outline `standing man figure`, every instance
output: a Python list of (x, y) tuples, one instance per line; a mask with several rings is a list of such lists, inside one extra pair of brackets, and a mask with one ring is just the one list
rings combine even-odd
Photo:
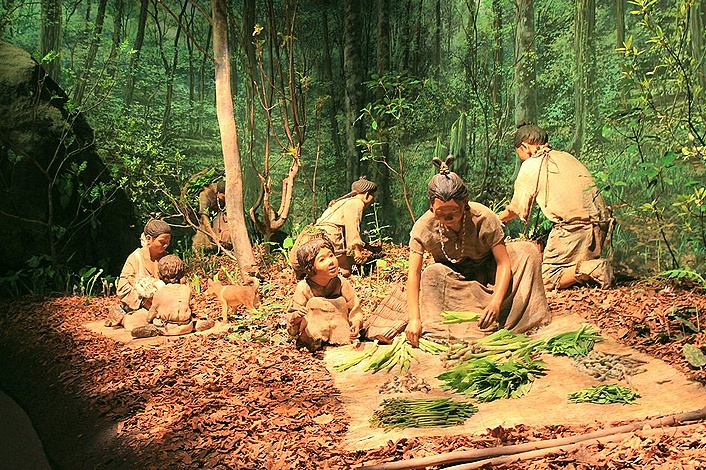
[(613, 227), (614, 219), (610, 210), (599, 193), (590, 173), (584, 165), (569, 153), (552, 149), (548, 142), (548, 132), (533, 124), (523, 124), (517, 130), (514, 137), (514, 146), (522, 164), (514, 186), (514, 194), (510, 203), (499, 216), (504, 223), (518, 216), (527, 223), (535, 200), (544, 214), (554, 225), (550, 234), (543, 254), (542, 273), (545, 289), (549, 290), (566, 288), (574, 284), (592, 281), (604, 288), (612, 286), (614, 279), (612, 266), (609, 260), (601, 258), (602, 248)]

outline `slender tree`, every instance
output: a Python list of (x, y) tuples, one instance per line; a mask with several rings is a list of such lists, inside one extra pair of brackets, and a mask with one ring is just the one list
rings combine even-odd
[(536, 58), (534, 16), (534, 5), (533, 0), (518, 0), (516, 14), (515, 51), (515, 118), (516, 124), (527, 122), (536, 122), (537, 118), (536, 75)]
[(363, 73), (360, 53), (361, 35), (360, 19), (361, 5), (360, 0), (344, 0), (344, 69), (345, 91), (346, 135), (347, 162), (346, 167), (346, 176), (348, 185), (360, 175), (360, 152), (357, 146), (357, 140), (363, 136), (362, 122), (358, 119), (360, 111), (363, 107), (361, 86)]
[(49, 59), (43, 63), (43, 67), (48, 75), (53, 79), (55, 83), (60, 84), (61, 78), (61, 70), (62, 56), (61, 52), (62, 44), (62, 7), (61, 0), (42, 0), (41, 5), (41, 23), (40, 46), (42, 57)]
[(132, 105), (134, 97), (134, 92), (136, 76), (136, 67), (140, 57), (144, 40), (146, 24), (148, 12), (148, 0), (140, 0), (140, 11), (139, 15), (136, 35), (133, 47), (134, 52), (131, 56), (128, 72), (126, 88), (126, 96), (125, 101), (127, 110)]
[(615, 12), (616, 16), (616, 42), (618, 48), (623, 47), (625, 40), (625, 0), (616, 0), (616, 8)]
[(706, 90), (706, 52), (704, 49), (704, 34), (706, 30), (704, 27), (706, 22), (706, 0), (695, 0), (693, 4), (689, 19), (690, 23), (691, 53), (693, 57), (695, 67), (695, 71), (701, 88), (701, 96), (705, 96)]
[(107, 0), (99, 0), (98, 8), (90, 41), (89, 49), (83, 66), (77, 74), (76, 85), (74, 93), (74, 102), (80, 106), (83, 102), (87, 84), (87, 79), (90, 72), (94, 65), (101, 40), (102, 32), (104, 23), (107, 4)]
[(243, 185), (237, 126), (234, 113), (230, 79), (230, 53), (228, 39), (227, 14), (227, 0), (211, 0), (212, 12), (213, 40), (216, 98), (216, 108), (220, 132), (224, 162), (226, 183), (226, 206), (230, 232), (236, 259), (242, 275), (252, 274), (257, 270), (253, 250), (247, 231), (244, 214)]
[[(390, 0), (377, 0), (377, 74), (381, 77), (390, 72), (391, 63), (390, 59), (391, 55), (390, 46)], [(379, 190), (383, 217), (392, 215), (393, 210), (390, 187), (390, 168), (386, 165), (379, 165), (376, 167), (378, 176), (376, 176)], [(385, 142), (381, 149), (382, 158), (387, 162), (390, 158), (390, 146), (388, 142)], [(382, 90), (378, 88), (377, 99), (380, 101), (384, 98)], [(383, 127), (389, 126), (389, 120), (385, 115), (385, 120), (381, 123)]]
[(574, 155), (579, 156), (581, 152), (585, 136), (587, 132), (587, 117), (592, 111), (591, 89), (593, 80), (594, 61), (593, 34), (595, 26), (595, 0), (577, 0), (574, 28), (575, 79), (574, 86), (574, 134), (572, 139), (571, 148)]

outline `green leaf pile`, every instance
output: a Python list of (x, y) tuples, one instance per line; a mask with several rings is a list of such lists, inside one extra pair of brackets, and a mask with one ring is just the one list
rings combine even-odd
[(577, 392), (570, 393), (568, 397), (571, 402), (578, 403), (586, 403), (605, 404), (620, 403), (627, 404), (632, 403), (641, 397), (638, 393), (629, 388), (620, 386), (616, 384), (610, 384), (606, 385), (601, 385), (585, 388)]
[(481, 402), (488, 402), (502, 398), (515, 398), (520, 397), (528, 393), (535, 378), (546, 374), (543, 361), (525, 357), (517, 359), (509, 359), (502, 361), (496, 361), (490, 358), (480, 358), (461, 363), (438, 376), (438, 379), (444, 382), (442, 388), (453, 390), (475, 398)]
[(589, 325), (583, 325), (579, 330), (557, 334), (546, 341), (546, 350), (551, 354), (557, 356), (565, 355), (571, 358), (584, 357), (592, 351), (595, 343), (603, 340), (598, 331), (593, 327)]
[(447, 427), (462, 424), (470, 417), (478, 411), (477, 407), (470, 403), (455, 401), (449, 398), (433, 399), (401, 399), (396, 398), (384, 400), (381, 405), (382, 409), (375, 411), (370, 421), (373, 427), (382, 427), (386, 430), (397, 428), (416, 428)]

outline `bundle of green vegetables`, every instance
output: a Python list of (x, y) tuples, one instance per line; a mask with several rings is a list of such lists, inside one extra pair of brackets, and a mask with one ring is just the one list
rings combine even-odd
[(375, 373), (386, 368), (388, 373), (398, 365), (401, 371), (405, 372), (409, 370), (411, 363), (411, 359), (414, 358), (411, 345), (403, 335), (398, 335), (393, 341), (390, 347), (381, 347), (369, 360), (364, 370), (366, 371), (371, 370)]
[(579, 330), (558, 334), (548, 339), (545, 348), (550, 354), (558, 356), (563, 355), (567, 356), (571, 358), (584, 357), (592, 351), (595, 343), (604, 340), (597, 330), (590, 325), (584, 324)]
[(480, 318), (480, 314), (476, 312), (466, 311), (442, 311), (440, 315), (445, 319), (440, 324), (454, 324), (458, 323), (478, 321)]
[(577, 392), (570, 393), (568, 397), (571, 402), (580, 403), (589, 403), (604, 404), (621, 403), (626, 404), (633, 403), (640, 395), (629, 388), (620, 386), (616, 384), (610, 384), (608, 385), (601, 385), (585, 388)]
[(377, 350), (379, 346), (377, 342), (374, 342), (372, 347), (366, 349), (362, 352), (353, 357), (345, 362), (334, 365), (334, 369), (338, 372), (342, 372), (347, 370), (357, 365), (362, 362), (366, 359), (370, 358)]
[(448, 351), (448, 346), (438, 343), (423, 337), (419, 337), (419, 349), (424, 352), (435, 355), (437, 355)]
[(459, 392), (473, 397), (482, 402), (487, 402), (502, 398), (515, 398), (520, 397), (528, 393), (535, 378), (545, 374), (544, 362), (526, 356), (519, 358), (513, 358), (497, 360), (488, 357), (469, 360), (461, 363), (436, 377), (445, 383), (442, 388)]
[(474, 342), (463, 344), (458, 344), (449, 349), (447, 360), (452, 360), (463, 361), (482, 358), (491, 358), (495, 361), (512, 357), (518, 358), (532, 355), (541, 351), (544, 344), (544, 340), (531, 340), (527, 335), (521, 334), (515, 334), (505, 329), (501, 329), (485, 337)]
[(447, 427), (462, 424), (478, 410), (473, 404), (455, 401), (449, 398), (433, 399), (394, 399), (384, 399), (381, 405), (382, 409), (375, 411), (370, 421), (373, 427), (383, 427), (386, 431), (395, 428), (414, 428)]

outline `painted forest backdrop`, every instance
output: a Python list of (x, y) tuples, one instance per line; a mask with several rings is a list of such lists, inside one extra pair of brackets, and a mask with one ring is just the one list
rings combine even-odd
[[(0, 0), (0, 39), (30, 52), (68, 96), (69, 111), (83, 114), (95, 132), (95, 144), (114, 181), (130, 198), (140, 227), (150, 212), (186, 212), (202, 182), (229, 170), (229, 214), (240, 204), (252, 243), (280, 229), (293, 235), (322, 212), (328, 201), (345, 193), (354, 179), (363, 174), (379, 183), (378, 202), (363, 222), (370, 238), (405, 243), (414, 219), (427, 210), (426, 183), (432, 174), (431, 157), (454, 153), (456, 170), (469, 183), (474, 199), (498, 211), (510, 198), (516, 161), (511, 137), (518, 122), (535, 122), (548, 130), (553, 146), (573, 152), (590, 168), (619, 221), (613, 239), (616, 263), (625, 275), (644, 276), (671, 270), (672, 276), (689, 277), (705, 285), (706, 249), (706, 113), (704, 109), (706, 0), (575, 0), (343, 0), (240, 0)], [(69, 166), (56, 169), (57, 199), (66, 191), (91, 191), (74, 182)], [(0, 140), (0, 158), (13, 164), (29, 157)], [(529, 232), (539, 237), (546, 225), (539, 215), (532, 220)], [(52, 266), (65, 265), (71, 256), (46, 258)], [(22, 223), (18, 214), (3, 213), (3, 223)], [(189, 230), (185, 231), (176, 248), (187, 251)], [(0, 183), (5, 198), (12, 183), (5, 174)], [(524, 230), (517, 222), (508, 228), (513, 236)], [(221, 112), (232, 102), (234, 120)], [(231, 61), (217, 60), (224, 49)]]

